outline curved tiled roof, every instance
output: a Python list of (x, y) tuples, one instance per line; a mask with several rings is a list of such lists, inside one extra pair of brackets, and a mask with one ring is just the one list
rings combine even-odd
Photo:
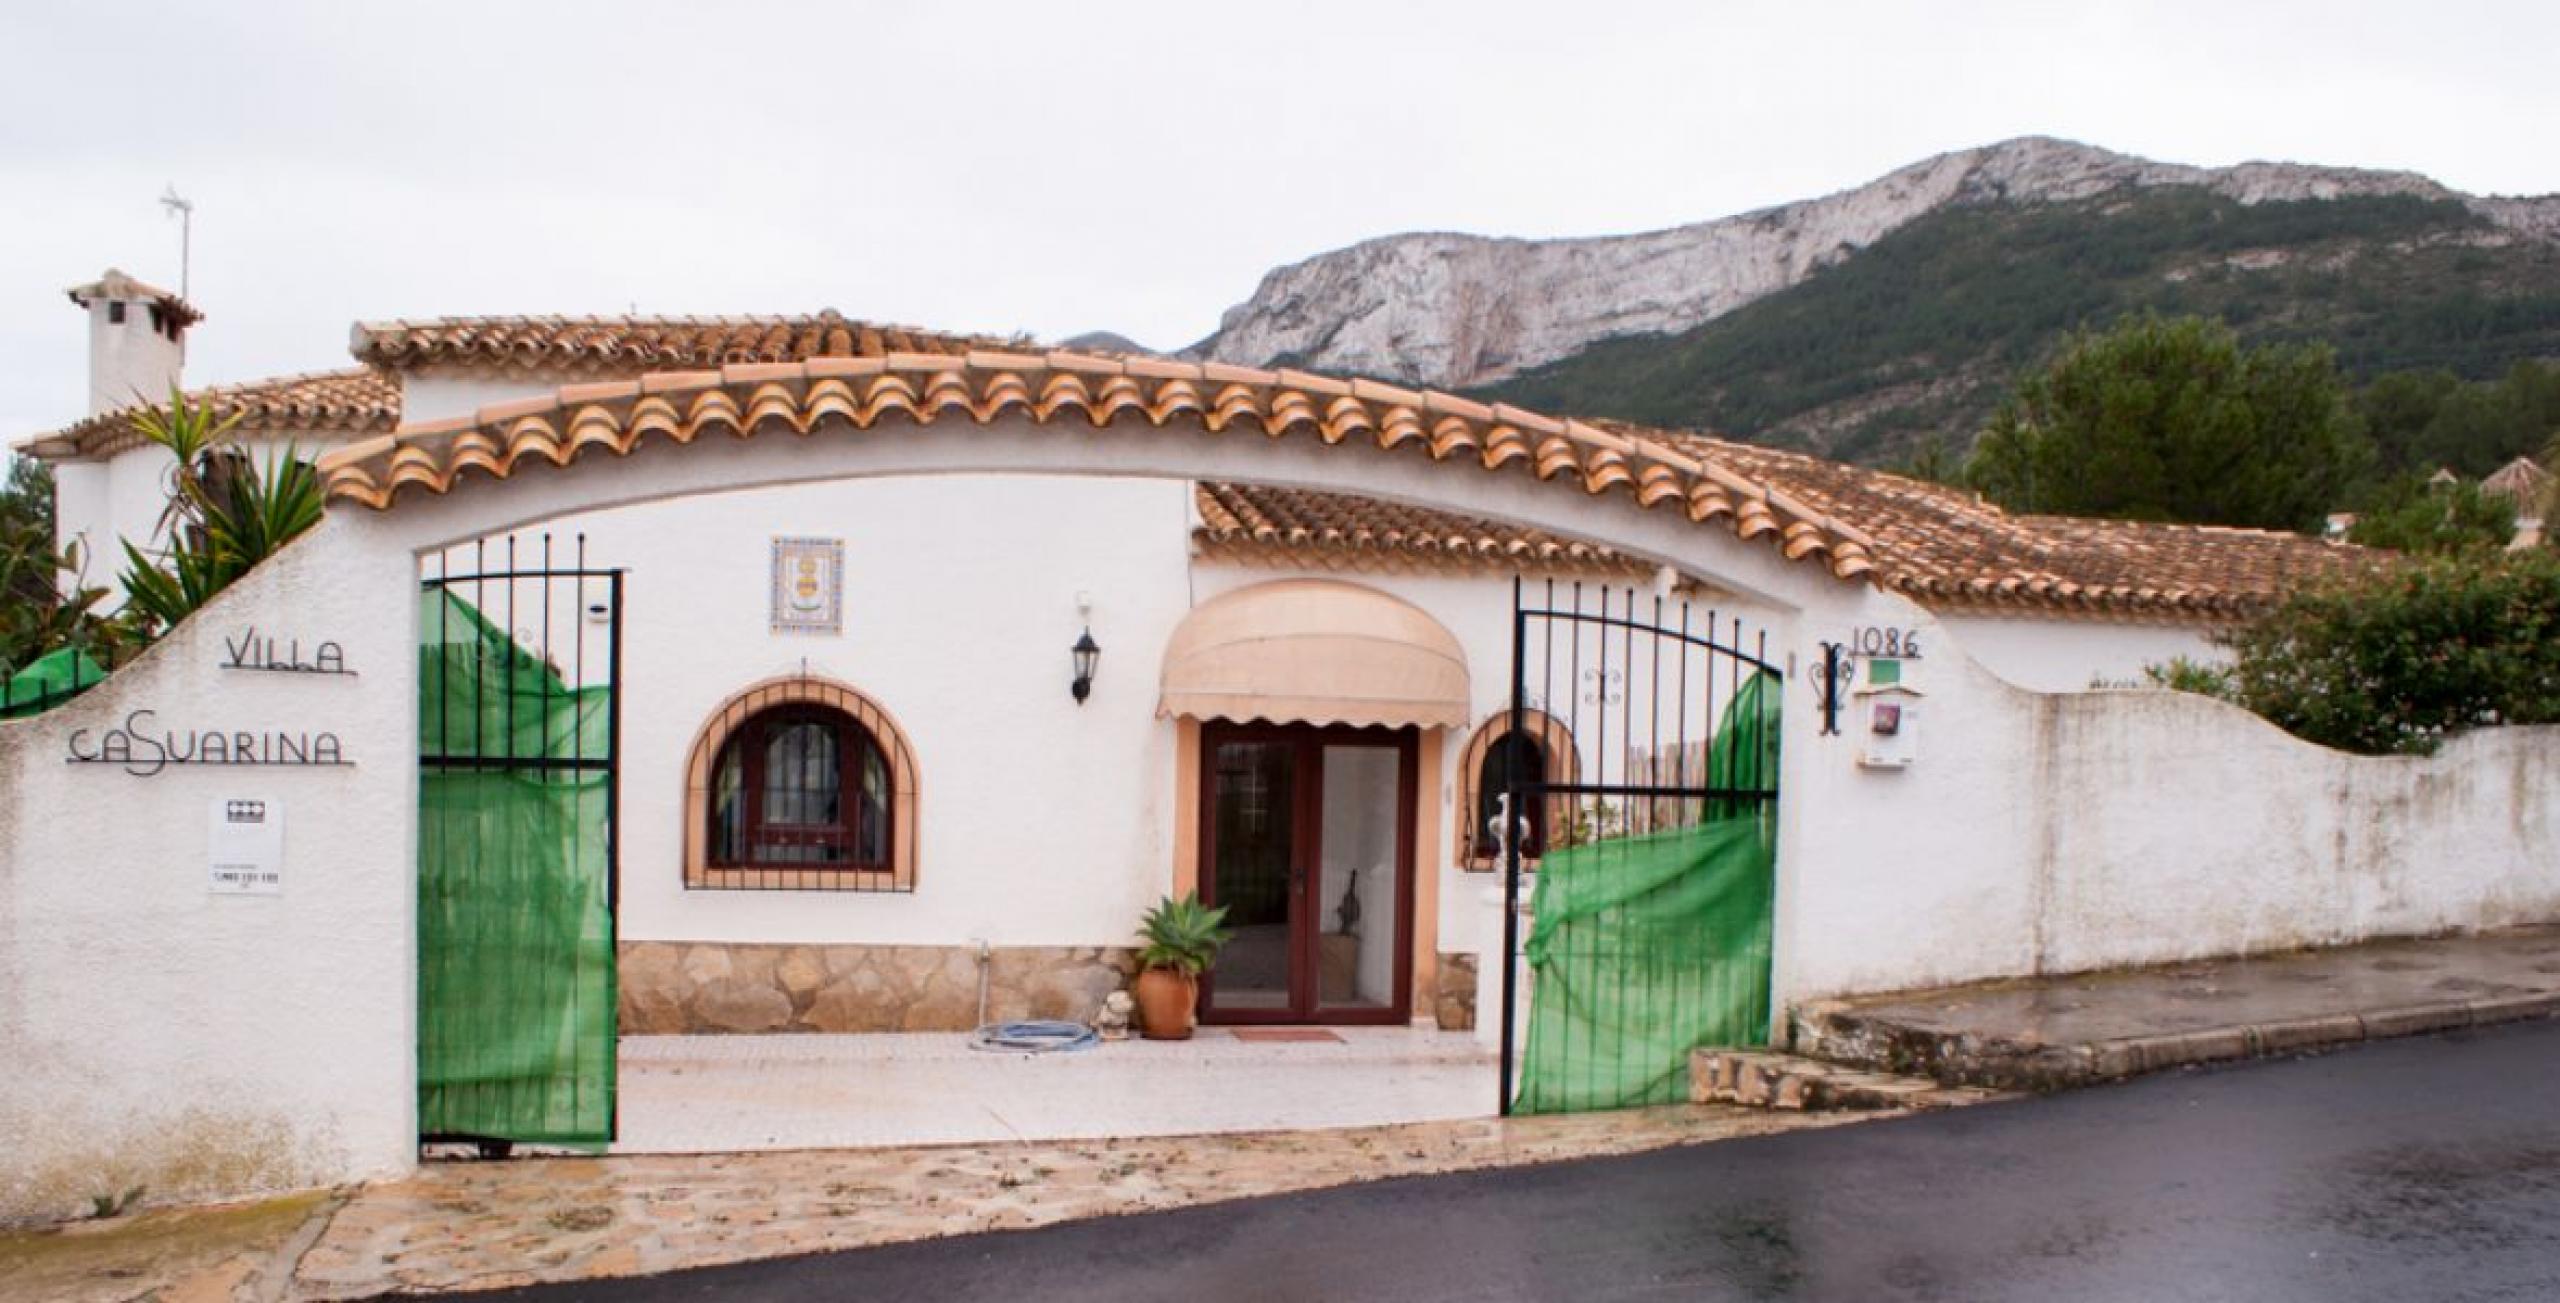
[(333, 500), (387, 509), (407, 493), (445, 494), (476, 478), (504, 479), (529, 460), (564, 466), (593, 453), (621, 455), (645, 440), (688, 444), (706, 435), (744, 438), (770, 432), (812, 433), (829, 422), (864, 431), (888, 419), (924, 424), (953, 420), (984, 424), (1013, 413), (1043, 424), (1073, 421), (1101, 429), (1125, 422), (1159, 426), (1188, 417), (1212, 433), (1232, 429), (1407, 451), (1460, 473), (1513, 474), (1574, 485), (1592, 495), (1623, 491), (1632, 506), (1675, 511), (1852, 579), (1876, 566), (1866, 535), (1728, 467), (1650, 438), (1429, 391), (1287, 371), (1054, 352), (1043, 354), (973, 351), (962, 355), (910, 354), (745, 365), (562, 388), (551, 396), (491, 405), (470, 418), (411, 427), (335, 451), (319, 463)]
[[(218, 418), (239, 417), (242, 432), (255, 435), (286, 435), (300, 431), (361, 435), (381, 433), (397, 427), (401, 409), (397, 379), (369, 367), (301, 374), (188, 391), (190, 402), (209, 406)], [(107, 457), (142, 443), (143, 437), (132, 421), (135, 415), (153, 404), (139, 404), (91, 417), (58, 432), (24, 442), (22, 449), (38, 457)]]
[(685, 317), (460, 317), (358, 324), (350, 348), (361, 362), (394, 369), (434, 366), (498, 367), (533, 373), (596, 376), (703, 369), (742, 364), (796, 362), (820, 358), (884, 357), (893, 353), (959, 355), (970, 350), (1019, 346), (1020, 342), (853, 321), (830, 311), (804, 316)]
[[(1934, 608), (2150, 619), (2230, 620), (2260, 611), (2293, 585), (2365, 564), (2372, 554), (2287, 533), (2008, 514), (1962, 490), (1713, 437), (1559, 419), (1439, 393), (1292, 372), (1063, 352), (1007, 351), (967, 337), (868, 325), (827, 313), (806, 317), (660, 319), (462, 318), (358, 327), (357, 355), (379, 366), (198, 390), (193, 394), (259, 435), (302, 430), (369, 436), (322, 459), (334, 500), (383, 508), (414, 492), (444, 493), (475, 476), (505, 478), (528, 457), (564, 465), (592, 451), (625, 452), (644, 438), (686, 443), (706, 433), (810, 432), (830, 418), (866, 430), (885, 420), (986, 422), (1017, 410), (1040, 422), (1165, 424), (1186, 415), (1212, 431), (1234, 428), (1396, 449), (1485, 472), (1558, 479), (1721, 526), (1847, 577), (1862, 576)], [(1519, 566), (1640, 576), (1648, 567), (1616, 551), (1527, 527), (1349, 495), (1211, 483), (1200, 486), (1202, 552), (1237, 560), (1347, 568), (1418, 565)], [(619, 377), (484, 409), (470, 419), (400, 429), (397, 367), (429, 365)], [(108, 455), (137, 441), (128, 410), (94, 418), (28, 445), (39, 456)]]
[(1248, 564), (1310, 565), (1337, 569), (1409, 568), (1504, 569), (1525, 568), (1633, 579), (1651, 575), (1651, 565), (1607, 547), (1564, 538), (1541, 530), (1442, 511), (1347, 494), (1210, 482), (1195, 486), (1201, 522), (1193, 534), (1202, 556)]
[(2372, 551), (2279, 531), (2051, 516), (2013, 515), (1964, 490), (1773, 449), (1687, 434), (1664, 436), (1696, 455), (1725, 462), (1822, 512), (1856, 521), (1871, 537), (1880, 562), (1877, 582), (1932, 607), (2224, 620), (2254, 615), (2300, 584), (2343, 574), (2379, 560)]

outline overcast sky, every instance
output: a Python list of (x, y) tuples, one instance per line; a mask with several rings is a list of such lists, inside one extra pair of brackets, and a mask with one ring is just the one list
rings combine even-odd
[(218, 4), (64, 3), (16, 6), (0, 15), (0, 431), (10, 441), (81, 416), (85, 333), (61, 291), (111, 265), (174, 288), (178, 232), (153, 201), (171, 184), (197, 204), (192, 294), (209, 318), (192, 336), (188, 380), (202, 383), (345, 365), (350, 322), (455, 313), (796, 313), (832, 307), (854, 317), (1055, 338), (1100, 328), (1168, 348), (1202, 337), (1268, 268), (1372, 236), (1423, 228), (1534, 236), (1626, 232), (1704, 219), (1844, 188), (1928, 155), (2025, 134), (2053, 134), (2160, 159), (2214, 165), (2259, 158), (2418, 170), (2467, 192), (2560, 191), (2560, 4), (2547, 3), (1833, 4), (1389, 3), (962, 3), (258, 4)]

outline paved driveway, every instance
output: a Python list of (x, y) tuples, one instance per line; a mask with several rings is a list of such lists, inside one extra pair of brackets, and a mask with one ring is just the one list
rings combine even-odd
[(618, 1153), (701, 1153), (1160, 1136), (1382, 1125), (1490, 1116), (1497, 1111), (1497, 1056), (1468, 1034), (1397, 1028), (1346, 1027), (1318, 1032), (1316, 1041), (1250, 1041), (1228, 1028), (1205, 1028), (1183, 1043), (1131, 1039), (1076, 1052), (1035, 1055), (977, 1050), (966, 1034), (709, 1036), (636, 1036), (622, 1041)]

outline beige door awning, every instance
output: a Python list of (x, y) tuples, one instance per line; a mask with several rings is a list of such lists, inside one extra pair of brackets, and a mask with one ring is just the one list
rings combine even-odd
[(1159, 714), (1240, 721), (1462, 728), (1470, 720), (1469, 681), (1463, 650), (1454, 635), (1421, 609), (1379, 591), (1331, 580), (1291, 578), (1221, 594), (1193, 610), (1176, 630), (1164, 656)]

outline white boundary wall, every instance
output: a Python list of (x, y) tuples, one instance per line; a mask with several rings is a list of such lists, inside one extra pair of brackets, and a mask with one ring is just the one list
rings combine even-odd
[[(407, 556), (352, 548), (334, 519), (95, 690), (42, 716), (0, 726), (0, 1219), (84, 1211), (89, 1197), (145, 1186), (152, 1200), (202, 1198), (400, 1173), (412, 1159), (415, 586)], [(75, 734), (86, 752), (139, 709), (149, 730), (333, 732), (351, 768), (167, 767), (145, 778), (117, 766), (66, 764)], [(244, 798), (280, 805), (286, 818), (281, 895), (223, 895), (211, 891), (207, 836), (214, 802)], [(340, 641), (354, 678), (227, 670), (225, 642), (254, 623), (262, 634)]]
[(2101, 686), (2143, 686), (2145, 668), (2181, 658), (2204, 663), (2226, 663), (2230, 654), (2213, 642), (2206, 626), (2090, 620), (2034, 619), (2003, 615), (1950, 614), (1941, 617), (1946, 628), (1975, 661), (2016, 686), (2042, 692), (2075, 693)]
[[(2560, 727), (2494, 729), (2457, 738), (2434, 757), (2358, 757), (2308, 744), (2233, 706), (2196, 696), (2147, 689), (2045, 695), (2017, 689), (1960, 657), (1928, 661), (1920, 759), (1908, 772), (1858, 770), (1837, 738), (1812, 743), (1828, 752), (1807, 783), (1791, 763), (1786, 793), (1798, 846), (1781, 850), (1778, 981), (1782, 1001), (2343, 943), (2375, 937), (2492, 928), (2560, 919)], [(1803, 729), (1791, 727), (1788, 746), (1804, 746)]]

